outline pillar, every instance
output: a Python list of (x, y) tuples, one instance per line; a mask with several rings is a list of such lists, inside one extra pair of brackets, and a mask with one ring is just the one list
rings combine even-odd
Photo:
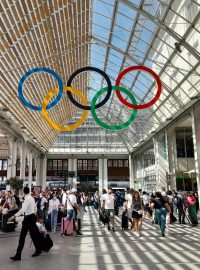
[(32, 163), (33, 157), (32, 152), (30, 152), (27, 154), (28, 162), (28, 186), (30, 189), (31, 191), (32, 183)]
[(72, 158), (68, 159), (68, 172), (74, 172), (74, 176), (72, 177), (70, 176), (68, 177), (70, 186), (72, 188), (77, 188), (77, 158)]
[(106, 189), (107, 191), (108, 185), (108, 172), (107, 159), (105, 158), (103, 158), (98, 160), (99, 168), (99, 190), (101, 194), (102, 190), (102, 189)]
[(129, 183), (130, 189), (134, 189), (135, 188), (134, 169), (134, 164), (133, 159), (130, 153), (129, 155)]
[(41, 169), (40, 162), (41, 164), (40, 157), (41, 156), (36, 156), (35, 159), (36, 173), (36, 186), (41, 186), (42, 185), (41, 176)]
[(43, 192), (47, 186), (46, 176), (47, 172), (47, 159), (46, 155), (42, 155), (40, 158), (40, 184), (42, 187)]
[(167, 131), (167, 155), (169, 167), (168, 166), (169, 170), (167, 174), (168, 180), (166, 181), (170, 182), (168, 184), (169, 189), (172, 190), (176, 190), (176, 167), (177, 161), (176, 144), (176, 140), (175, 136), (174, 129), (172, 129)]
[[(193, 137), (194, 151), (195, 169), (196, 173), (197, 185), (198, 197), (200, 198), (200, 106), (195, 106), (197, 107), (192, 108), (191, 114), (192, 118), (192, 127)], [(199, 201), (199, 206), (200, 204), (200, 200)]]
[(16, 177), (16, 170), (17, 154), (17, 139), (13, 137), (8, 137), (8, 139), (10, 150), (10, 158), (8, 159), (8, 163), (7, 178), (9, 179), (11, 177)]
[(26, 142), (21, 142), (20, 147), (19, 145), (20, 153), (20, 179), (23, 179), (25, 182), (25, 174), (26, 158)]

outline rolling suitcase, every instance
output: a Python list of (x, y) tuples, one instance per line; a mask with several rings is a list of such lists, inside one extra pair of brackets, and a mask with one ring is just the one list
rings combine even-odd
[(73, 233), (73, 219), (70, 219), (66, 217), (64, 218), (62, 218), (61, 223), (61, 236), (67, 235), (68, 236), (72, 235)]
[(127, 230), (128, 228), (128, 216), (127, 211), (124, 211), (122, 214), (122, 230)]
[(51, 239), (49, 234), (45, 234), (47, 235), (43, 236), (43, 239), (41, 245), (41, 250), (48, 252), (53, 246), (53, 242), (52, 239)]

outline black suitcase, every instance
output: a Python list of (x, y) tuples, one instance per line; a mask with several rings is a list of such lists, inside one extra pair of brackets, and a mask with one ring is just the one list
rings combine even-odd
[(122, 214), (122, 230), (127, 230), (128, 228), (128, 216), (127, 211), (124, 211)]
[(39, 237), (40, 241), (40, 246), (41, 250), (47, 252), (53, 247), (53, 243), (52, 239), (51, 239), (49, 234), (43, 235), (43, 233), (40, 233)]
[(12, 215), (13, 217), (13, 213), (6, 213), (8, 214), (3, 214), (2, 217), (2, 231), (5, 232), (14, 232), (15, 230), (15, 222), (13, 220), (10, 222), (8, 222), (8, 220)]
[(100, 210), (99, 213), (99, 221), (100, 221), (104, 224), (108, 224), (109, 222), (109, 218), (105, 213), (104, 211)]

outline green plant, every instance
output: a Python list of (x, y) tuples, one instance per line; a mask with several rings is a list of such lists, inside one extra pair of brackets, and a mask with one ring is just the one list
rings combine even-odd
[(10, 185), (13, 190), (18, 191), (23, 188), (23, 184), (24, 180), (23, 179), (19, 179), (15, 177), (12, 177), (6, 180), (6, 182), (7, 185)]

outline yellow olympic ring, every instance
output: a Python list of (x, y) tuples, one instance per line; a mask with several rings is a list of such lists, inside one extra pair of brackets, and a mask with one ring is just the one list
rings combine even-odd
[[(81, 125), (85, 120), (89, 111), (85, 110), (84, 111), (79, 121), (76, 123), (70, 126), (60, 126), (54, 123), (49, 117), (47, 113), (47, 107), (49, 99), (55, 94), (56, 94), (59, 92), (59, 88), (56, 88), (49, 92), (45, 98), (44, 99), (42, 106), (42, 114), (43, 116), (50, 126), (59, 131), (70, 131), (75, 129)], [(76, 89), (72, 87), (70, 87), (64, 86), (63, 90), (72, 92), (80, 98), (83, 104), (83, 105), (87, 106), (88, 104), (86, 99), (84, 95)]]

